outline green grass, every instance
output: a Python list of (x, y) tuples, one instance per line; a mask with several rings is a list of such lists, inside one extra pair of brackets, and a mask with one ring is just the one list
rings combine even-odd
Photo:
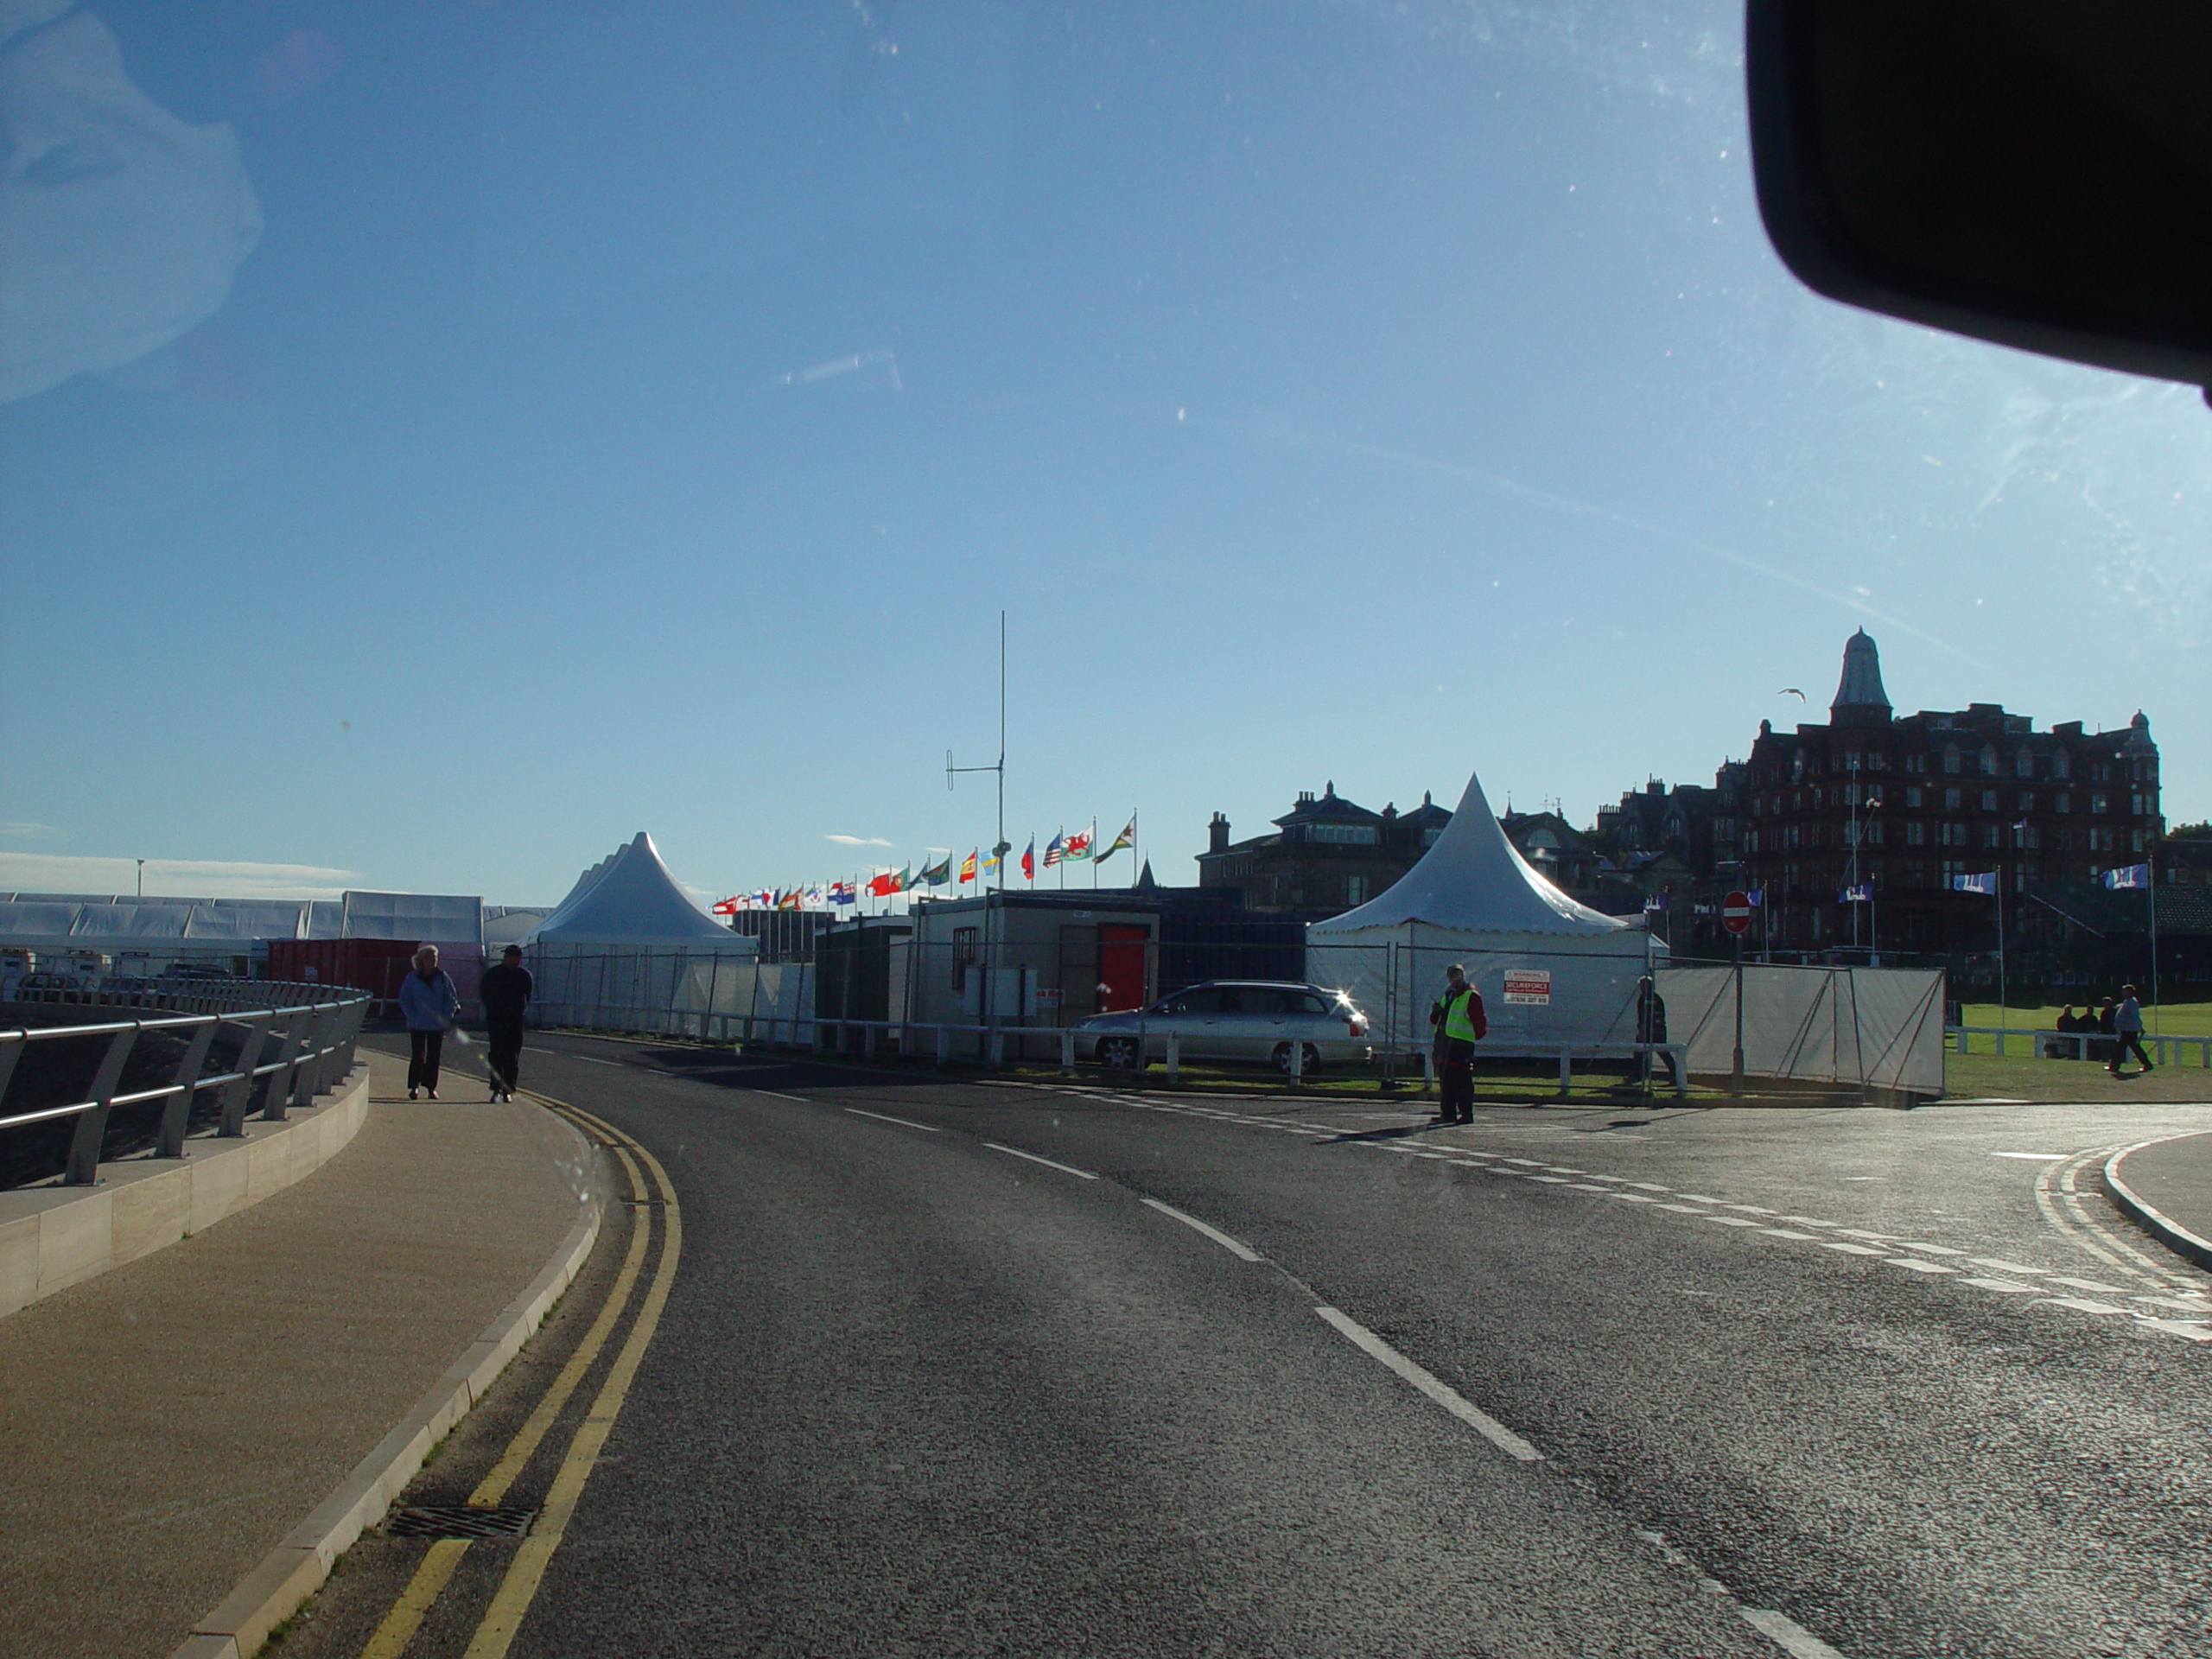
[(1945, 1056), (1946, 1096), (1955, 1099), (1991, 1097), (2041, 1102), (2095, 1103), (2212, 1102), (2212, 1071), (2203, 1070), (2194, 1052), (2180, 1062), (2161, 1065), (2147, 1077), (2137, 1075), (2131, 1062), (2129, 1077), (2115, 1080), (2099, 1062), (2040, 1060), (2013, 1052), (2001, 1058), (1978, 1051), (1964, 1056), (1951, 1053)]
[[(2037, 1007), (2008, 1005), (2001, 1010), (1995, 1002), (1968, 1002), (1964, 1005), (1965, 1024), (1970, 1027), (2003, 1027), (2021, 1030), (2052, 1030), (2061, 1009), (2057, 1004)], [(2155, 1027), (2152, 1008), (2145, 996), (2142, 1001), (2145, 1027), (2172, 1035), (2212, 1035), (2212, 1001), (2166, 1002), (2157, 1008)], [(2078, 1001), (2073, 1005), (2078, 1014), (2083, 1005)], [(2117, 984), (2110, 988), (2116, 995)]]

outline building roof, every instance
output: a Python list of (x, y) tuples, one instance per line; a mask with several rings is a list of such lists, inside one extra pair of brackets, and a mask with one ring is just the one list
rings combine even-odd
[(641, 830), (634, 839), (584, 873), (569, 895), (525, 936), (524, 944), (713, 945), (735, 953), (755, 948), (757, 943), (723, 926), (683, 892), (660, 858), (648, 834)]
[(1881, 678), (1877, 642), (1861, 626), (1846, 643), (1839, 688), (1830, 709), (1832, 719), (1839, 718), (1843, 710), (1864, 711), (1878, 709), (1886, 713), (1891, 708)]

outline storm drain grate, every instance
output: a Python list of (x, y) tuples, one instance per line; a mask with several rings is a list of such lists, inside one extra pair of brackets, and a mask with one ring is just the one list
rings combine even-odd
[(470, 1539), (519, 1536), (526, 1534), (537, 1511), (532, 1509), (442, 1505), (397, 1507), (388, 1516), (383, 1528), (387, 1535), (454, 1539)]

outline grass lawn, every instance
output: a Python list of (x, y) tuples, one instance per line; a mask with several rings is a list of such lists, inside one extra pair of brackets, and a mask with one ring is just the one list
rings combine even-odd
[(1945, 1058), (1945, 1093), (1951, 1099), (1996, 1097), (2039, 1102), (2135, 1103), (2146, 1102), (2212, 1102), (2212, 1071), (2202, 1068), (2193, 1053), (2183, 1063), (2161, 1065), (2148, 1076), (2138, 1076), (2131, 1061), (2128, 1077), (2115, 1080), (2101, 1063), (2037, 1059), (2015, 1052), (2002, 1058), (1979, 1051), (1964, 1056), (1948, 1052)]
[[(2061, 1009), (2056, 1004), (2035, 1007), (2010, 1004), (2001, 1011), (1995, 1002), (1968, 1002), (1964, 1005), (1964, 1023), (1970, 1027), (2006, 1027), (2012, 1029), (2052, 1030)], [(2156, 1009), (2155, 1030), (2170, 1034), (2212, 1035), (2212, 1001), (2168, 1002)], [(2145, 998), (2142, 1007), (2146, 1030), (2153, 1028), (2153, 1010)], [(2074, 1005), (2078, 1014), (2082, 1005), (2077, 1002)], [(2110, 988), (2116, 995), (2117, 984)]]

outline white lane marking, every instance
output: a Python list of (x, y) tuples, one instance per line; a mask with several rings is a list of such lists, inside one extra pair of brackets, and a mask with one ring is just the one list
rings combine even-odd
[(1055, 1161), (1026, 1151), (994, 1142), (985, 1142), (988, 1148), (1052, 1168), (1084, 1179), (1097, 1179), (1096, 1174)]
[(2212, 1325), (2202, 1323), (2171, 1320), (2138, 1316), (2139, 1327), (2157, 1330), (2163, 1333), (2183, 1338), (2194, 1341), (2212, 1341)]
[(1607, 1194), (1618, 1201), (1622, 1201), (1643, 1204), (1652, 1204), (1657, 1201), (1644, 1194), (1614, 1190)]
[(2212, 1314), (2212, 1306), (2209, 1306), (2201, 1295), (2169, 1296), (2138, 1294), (2136, 1300), (2199, 1314)]
[(1903, 1256), (1890, 1256), (1883, 1258), (1888, 1264), (1926, 1274), (1949, 1274), (1960, 1271), (1952, 1267), (1913, 1257)]
[(1702, 1213), (1700, 1217), (1713, 1224), (1737, 1227), (1758, 1227), (1758, 1222), (1750, 1218)]
[(1886, 1235), (1865, 1230), (1851, 1228), (1840, 1228), (1836, 1230), (1844, 1236), (1873, 1243), (1886, 1243), (1891, 1242), (1892, 1236)]
[(623, 1062), (612, 1061), (591, 1056), (571, 1054), (563, 1054), (558, 1057), (577, 1060), (584, 1063), (620, 1067)]
[(1626, 1184), (1650, 1192), (1667, 1192), (1671, 1190), (1658, 1184), (1637, 1181)]
[(2126, 1308), (2074, 1297), (2042, 1298), (2033, 1306), (2054, 1305), (2091, 1314), (2104, 1315), (2123, 1314), (2128, 1312)]
[(2066, 1286), (2072, 1288), (2108, 1294), (2130, 1294), (2130, 1287), (2082, 1279), (2053, 1274), (2049, 1276), (2049, 1282)]
[(524, 1047), (522, 1052), (536, 1055), (557, 1058), (563, 1057), (563, 1051), (550, 1051), (535, 1047)]
[(1965, 1256), (1965, 1251), (1949, 1247), (1913, 1241), (1898, 1239), (1891, 1241), (1897, 1248), (1918, 1251), (1931, 1255), (1947, 1256)]
[(1675, 1195), (1688, 1202), (1707, 1205), (1719, 1205), (1721, 1201), (1710, 1196), (1689, 1192), (1681, 1192)]
[(1738, 1610), (1747, 1623), (1781, 1648), (1794, 1659), (1847, 1659), (1847, 1655), (1805, 1630), (1780, 1611), (1741, 1606)]
[(1688, 1205), (1661, 1203), (1659, 1208), (1677, 1213), (1697, 1216), (1703, 1216), (1710, 1213)]
[(1981, 1289), (2007, 1294), (2031, 1293), (2037, 1288), (2034, 1285), (1986, 1277), (1967, 1277), (1961, 1281)]
[(1576, 1182), (1568, 1184), (1569, 1189), (1601, 1193), (1611, 1193), (1612, 1189), (1590, 1182)]
[(1998, 1152), (1990, 1154), (1996, 1157), (2009, 1159), (2044, 1161), (2062, 1160), (2071, 1154), (2015, 1152)]
[(1779, 1219), (1794, 1225), (1809, 1226), (1827, 1230), (1838, 1230), (1840, 1224), (1827, 1221), (1802, 1216), (1784, 1215)]
[(1773, 1228), (1761, 1228), (1760, 1231), (1764, 1235), (1790, 1240), (1804, 1242), (1817, 1242), (1817, 1236), (1785, 1229)]
[(2022, 1265), (2000, 1259), (1975, 1257), (1970, 1258), (1974, 1264), (2000, 1274), (2033, 1277), (2040, 1276), (2048, 1270)]
[(1822, 1246), (1834, 1251), (1885, 1259), (1882, 1251), (1873, 1247), (1834, 1240), (1821, 1240)]
[[(850, 1114), (931, 1133), (941, 1132), (939, 1128), (892, 1116), (848, 1106), (844, 1109)], [(785, 1098), (796, 1098), (789, 1096), (780, 1096)]]
[(1524, 1177), (1535, 1181), (1546, 1184), (1574, 1185), (1565, 1177), (1540, 1173), (1533, 1173)]
[(1196, 1217), (1155, 1199), (1147, 1198), (1140, 1200), (1142, 1204), (1191, 1228), (1215, 1243), (1239, 1259), (1247, 1262), (1259, 1262), (1264, 1260), (1262, 1255), (1237, 1240)]
[(1357, 1347), (1385, 1365), (1435, 1403), (1471, 1427), (1503, 1452), (1522, 1462), (1541, 1461), (1543, 1456), (1532, 1445), (1495, 1420), (1387, 1343), (1333, 1306), (1316, 1306), (1315, 1313)]

